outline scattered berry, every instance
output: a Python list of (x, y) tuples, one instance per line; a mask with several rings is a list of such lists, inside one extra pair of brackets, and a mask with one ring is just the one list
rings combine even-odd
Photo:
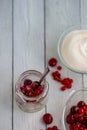
[(53, 126), (52, 129), (53, 130), (59, 130), (57, 126)]
[(63, 85), (60, 89), (62, 90), (60, 91), (65, 91), (66, 89), (65, 85), (64, 87)]
[(57, 65), (57, 59), (55, 58), (51, 58), (48, 62), (49, 66), (53, 67)]
[(53, 118), (51, 114), (49, 113), (47, 113), (43, 115), (43, 120), (45, 124), (51, 124), (53, 122)]
[(47, 130), (52, 130), (52, 128), (50, 127), (48, 127)]
[(62, 66), (58, 66), (57, 69), (60, 70), (62, 69)]
[[(59, 65), (59, 67), (58, 65), (56, 71), (52, 72), (52, 78), (56, 81), (62, 84), (63, 86), (59, 89), (62, 91), (66, 91), (64, 90), (68, 89), (72, 88), (73, 79), (69, 78), (70, 77), (64, 78), (63, 79), (59, 71), (62, 69), (62, 66)], [(48, 65), (52, 67), (56, 66), (57, 64), (58, 63), (56, 58), (52, 58), (48, 61)]]

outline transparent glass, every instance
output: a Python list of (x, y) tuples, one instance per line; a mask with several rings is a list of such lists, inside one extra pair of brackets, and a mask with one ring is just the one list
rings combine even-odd
[(31, 79), (33, 81), (39, 81), (40, 77), (41, 79), (42, 73), (39, 72), (34, 70), (28, 70), (21, 74), (15, 86), (15, 97), (17, 104), (21, 110), (25, 111), (26, 112), (35, 112), (41, 110), (46, 104), (48, 100), (48, 95), (49, 87), (48, 83), (45, 79), (42, 81), (43, 87), (44, 85), (44, 89), (42, 93), (43, 94), (41, 94), (38, 96), (31, 98), (33, 97), (28, 97), (21, 92), (20, 87), (21, 86), (22, 86), (25, 79)]
[(67, 63), (64, 59), (61, 52), (61, 48), (63, 43), (63, 41), (66, 35), (72, 31), (79, 30), (87, 30), (87, 25), (75, 25), (77, 26), (73, 26), (64, 31), (60, 37), (58, 42), (57, 49), (59, 57), (62, 62), (66, 67), (72, 71), (79, 73), (87, 73), (87, 71), (81, 71), (76, 69), (72, 67), (68, 64)]
[(67, 116), (69, 112), (71, 107), (74, 105), (75, 105), (80, 101), (85, 101), (87, 104), (87, 89), (82, 89), (75, 91), (74, 89), (71, 94), (70, 94), (68, 99), (63, 110), (62, 120), (61, 125), (61, 129), (64, 130), (69, 130), (68, 125), (66, 122), (66, 116)]

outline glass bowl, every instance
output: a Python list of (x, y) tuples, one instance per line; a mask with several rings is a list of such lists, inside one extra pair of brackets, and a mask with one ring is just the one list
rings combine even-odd
[[(66, 36), (69, 34), (70, 34), (70, 32), (74, 31), (78, 31), (83, 30), (87, 31), (87, 25), (75, 25), (77, 26), (73, 26), (64, 31), (60, 37), (58, 42), (57, 49), (59, 57), (61, 61), (66, 67), (72, 71), (79, 73), (87, 73), (87, 70), (81, 70), (77, 68), (79, 67), (76, 68), (71, 65), (70, 66), (70, 61), (69, 64), (63, 56), (62, 53), (62, 49), (63, 41), (64, 41)], [(86, 50), (86, 58), (87, 56), (87, 49)], [(73, 58), (69, 59), (72, 60), (72, 59)], [(87, 47), (87, 43), (86, 46)], [(85, 62), (84, 64), (86, 64)], [(78, 56), (78, 58), (79, 58), (79, 57)], [(75, 64), (74, 63), (74, 65), (75, 65)]]
[(68, 100), (67, 101), (63, 110), (62, 119), (62, 121), (61, 126), (62, 130), (69, 130), (69, 126), (66, 122), (66, 117), (69, 113), (71, 107), (75, 105), (78, 105), (76, 104), (80, 101), (84, 101), (87, 105), (87, 89), (80, 89), (75, 91), (74, 89), (69, 96)]

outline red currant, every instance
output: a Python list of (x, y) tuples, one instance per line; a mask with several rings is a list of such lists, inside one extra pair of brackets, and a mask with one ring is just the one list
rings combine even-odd
[(48, 62), (49, 66), (53, 67), (57, 65), (57, 59), (55, 58), (51, 58)]
[(60, 70), (62, 69), (62, 66), (58, 66), (57, 69)]
[(44, 123), (49, 124), (51, 124), (53, 122), (53, 118), (51, 114), (49, 113), (47, 113), (43, 115), (43, 119)]
[(60, 89), (62, 90), (60, 91), (65, 91), (66, 89), (65, 85), (64, 87), (63, 85)]
[(29, 79), (26, 79), (24, 82), (24, 86), (29, 85), (33, 82)]
[(83, 101), (79, 101), (77, 105), (79, 107), (85, 106), (85, 102)]

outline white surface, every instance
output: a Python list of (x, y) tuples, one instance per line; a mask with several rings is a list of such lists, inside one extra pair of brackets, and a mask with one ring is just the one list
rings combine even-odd
[[(25, 113), (20, 110), (15, 103), (15, 99), (13, 98), (12, 97), (12, 83), (14, 83), (14, 88), (15, 86), (15, 82), (16, 82), (19, 75), (19, 74), (28, 69), (34, 69), (38, 70), (42, 72), (44, 71), (44, 67), (50, 57), (55, 57), (59, 60), (59, 64), (61, 64), (60, 60), (58, 59), (57, 50), (57, 43), (61, 33), (67, 28), (72, 25), (77, 25), (75, 24), (81, 23), (82, 24), (87, 23), (87, 1), (85, 0), (29, 0), (14, 0), (13, 3), (13, 12), (14, 16), (13, 27), (13, 41), (12, 38), (12, 1), (10, 0), (1, 0), (0, 3), (0, 62), (0, 84), (1, 82), (0, 89), (0, 130), (39, 130), (41, 129), (46, 130), (46, 126), (42, 123), (41, 118), (42, 116), (46, 111), (52, 113), (52, 114), (54, 118), (54, 122), (50, 125), (58, 125), (60, 128), (60, 121), (64, 104), (70, 92), (74, 89), (82, 88), (83, 86), (87, 87), (87, 75), (85, 74), (86, 75), (77, 74), (68, 70), (63, 66), (62, 75), (66, 77), (68, 76), (74, 79), (74, 83), (73, 88), (68, 91), (62, 92), (59, 90), (60, 86), (61, 85), (52, 80), (50, 73), (47, 77), (47, 79), (50, 85), (49, 96), (49, 101), (47, 105), (44, 109), (39, 112), (35, 113)], [(44, 1), (45, 3), (45, 20), (46, 25), (45, 32), (46, 40), (44, 40)], [(13, 111), (12, 108), (12, 99), (14, 104), (13, 107)], [(13, 63), (13, 72), (12, 69), (12, 61)], [(13, 55), (13, 61), (12, 58), (12, 53)], [(12, 43), (13, 45), (13, 50), (12, 47)], [(12, 126), (12, 121), (13, 121), (13, 125)], [(12, 80), (13, 77), (13, 82)], [(12, 119), (13, 116), (13, 120)]]

